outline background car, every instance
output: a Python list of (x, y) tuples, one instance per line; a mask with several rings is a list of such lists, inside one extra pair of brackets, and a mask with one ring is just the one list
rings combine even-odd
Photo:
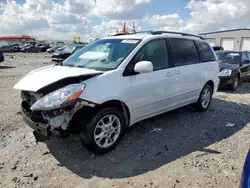
[(40, 48), (41, 50), (41, 52), (46, 52), (47, 49), (51, 47), (47, 44), (37, 44), (36, 46)]
[(20, 47), (20, 52), (25, 52), (26, 48), (27, 48), (33, 45), (29, 44), (25, 44), (21, 46)]
[(239, 82), (240, 79), (247, 75), (250, 71), (250, 52), (246, 51), (219, 51), (217, 52), (216, 53), (218, 58), (221, 63), (220, 68), (219, 79), (220, 77), (220, 87), (223, 88), (227, 87), (234, 91), (235, 90), (237, 89)]
[(77, 51), (81, 49), (81, 48), (85, 46), (86, 45), (82, 45), (74, 44), (73, 45), (69, 45), (65, 47), (60, 50), (60, 49), (53, 53), (52, 57), (52, 61), (57, 62), (61, 62)]
[(11, 52), (11, 50), (12, 50), (10, 45), (2, 45), (4, 46), (0, 46), (0, 50), (3, 52)]
[(1, 51), (0, 49), (0, 63), (4, 61), (4, 56), (2, 52)]
[(31, 45), (29, 45), (25, 47), (20, 50), (22, 52), (34, 52), (32, 53), (42, 52), (42, 49), (37, 46)]
[(61, 46), (63, 45), (54, 45), (52, 46), (45, 51), (49, 53), (55, 53), (53, 52), (59, 51), (64, 48), (61, 47), (65, 46), (66, 47), (65, 45)]
[(49, 48), (45, 51), (49, 53), (54, 53), (56, 51), (57, 47), (58, 46), (53, 46)]
[(10, 45), (11, 49), (11, 52), (19, 52), (20, 51), (20, 47), (19, 44), (12, 44)]
[(211, 48), (215, 49), (213, 50), (216, 51), (220, 51), (225, 49), (221, 46), (215, 46)]

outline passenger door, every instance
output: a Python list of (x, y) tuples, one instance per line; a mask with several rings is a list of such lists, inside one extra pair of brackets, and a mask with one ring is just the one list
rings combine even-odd
[(250, 72), (250, 52), (242, 52), (242, 63), (240, 68), (242, 75), (243, 76), (248, 75)]
[(175, 75), (174, 101), (176, 107), (184, 106), (190, 103), (198, 100), (199, 94), (201, 90), (202, 86), (201, 86), (204, 81), (203, 73), (208, 69), (203, 64), (199, 64), (199, 57), (197, 49), (195, 44), (193, 40), (177, 38), (170, 38), (169, 40), (171, 48), (171, 62), (174, 66), (173, 71)]
[(171, 68), (170, 69), (168, 50), (167, 45), (165, 39), (151, 41), (143, 46), (140, 51), (136, 54), (128, 68), (131, 72), (133, 70), (136, 63), (142, 61), (148, 61), (152, 62), (153, 66), (153, 72), (141, 74), (136, 74), (131, 76), (131, 90), (132, 92), (130, 96), (131, 98), (130, 102), (134, 109), (133, 116), (134, 121), (138, 121), (155, 115), (163, 112), (171, 108), (173, 101), (174, 78), (174, 74)]

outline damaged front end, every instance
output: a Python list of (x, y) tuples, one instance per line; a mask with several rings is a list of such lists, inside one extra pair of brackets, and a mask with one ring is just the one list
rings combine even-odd
[(69, 134), (69, 129), (71, 126), (72, 119), (75, 113), (83, 107), (85, 106), (94, 107), (95, 104), (83, 100), (79, 98), (85, 87), (85, 84), (71, 84), (45, 95), (41, 92), (35, 92), (23, 91), (21, 92), (22, 102), (21, 107), (24, 120), (30, 127), (34, 129), (34, 135), (37, 141), (43, 141), (53, 134), (57, 135), (66, 136)]

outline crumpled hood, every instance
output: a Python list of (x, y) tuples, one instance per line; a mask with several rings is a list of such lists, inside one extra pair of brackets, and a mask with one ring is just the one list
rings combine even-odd
[(20, 90), (30, 91), (35, 92), (44, 87), (55, 82), (65, 78), (81, 76), (95, 74), (102, 73), (102, 71), (98, 71), (90, 69), (78, 68), (63, 66), (59, 66), (51, 65), (53, 66), (49, 66), (38, 69), (35, 70), (30, 72), (15, 84), (14, 88)]
[(227, 69), (232, 70), (237, 68), (240, 66), (237, 64), (233, 64), (225, 63), (221, 63), (220, 66), (220, 71)]

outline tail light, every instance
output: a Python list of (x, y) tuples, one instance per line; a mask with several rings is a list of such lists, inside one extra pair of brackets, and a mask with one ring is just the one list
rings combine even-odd
[(220, 68), (221, 61), (217, 60), (218, 67)]

